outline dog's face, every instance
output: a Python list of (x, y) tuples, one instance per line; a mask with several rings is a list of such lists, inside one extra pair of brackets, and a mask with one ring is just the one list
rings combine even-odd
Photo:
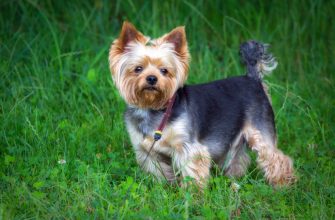
[(178, 88), (182, 86), (187, 78), (188, 72), (188, 68), (190, 57), (188, 50), (184, 27), (177, 27), (170, 32), (157, 39), (151, 40), (140, 32), (129, 22), (124, 22), (120, 35), (113, 43), (109, 52), (109, 64), (113, 79), (122, 96), (128, 104), (141, 108), (159, 109), (164, 108), (169, 99), (171, 98)]

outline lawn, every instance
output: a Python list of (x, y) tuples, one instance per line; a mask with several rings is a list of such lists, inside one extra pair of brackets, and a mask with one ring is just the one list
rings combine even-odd
[[(335, 219), (335, 83), (335, 33), (334, 18), (335, 2), (326, 0), (286, 1), (208, 1), (175, 0), (169, 1), (101, 1), (4, 0), (0, 2), (0, 219), (226, 219), (230, 218), (253, 219)], [(276, 118), (279, 148), (294, 159), (299, 182), (288, 188), (274, 189), (266, 183), (254, 160), (244, 177), (234, 180), (221, 175), (221, 170), (213, 169), (208, 188), (202, 194), (191, 188), (185, 189), (158, 182), (139, 168), (123, 122), (123, 112), (126, 106), (112, 82), (108, 66), (108, 52), (110, 44), (118, 36), (123, 20), (129, 20), (147, 35), (157, 37), (180, 25), (185, 25), (192, 59), (188, 83), (191, 84), (210, 81), (245, 73), (238, 56), (239, 44), (249, 39), (255, 39), (272, 44), (271, 50), (280, 64), (272, 75), (265, 78), (269, 86)], [(238, 191), (231, 187), (234, 182), (241, 186)]]

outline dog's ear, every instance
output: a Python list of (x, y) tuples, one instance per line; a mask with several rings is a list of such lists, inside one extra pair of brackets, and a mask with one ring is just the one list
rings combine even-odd
[(117, 65), (123, 53), (126, 52), (127, 45), (132, 42), (138, 42), (136, 43), (146, 44), (149, 39), (149, 38), (146, 37), (140, 32), (129, 22), (125, 21), (123, 24), (119, 37), (115, 40), (114, 41), (111, 46), (109, 52), (109, 61), (110, 69), (113, 75), (114, 78), (116, 74), (119, 70), (119, 66)]
[(124, 50), (124, 49), (127, 45), (129, 43), (133, 41), (139, 42), (144, 44), (147, 42), (147, 38), (140, 32), (136, 29), (134, 25), (127, 21), (126, 20), (123, 24), (119, 37), (118, 36), (117, 42), (119, 49)]
[(178, 62), (179, 60), (182, 68), (182, 69), (179, 70), (179, 83), (178, 81), (179, 86), (182, 86), (186, 80), (188, 75), (188, 70), (189, 66), (190, 56), (188, 49), (187, 41), (186, 37), (185, 28), (184, 26), (181, 26), (174, 29), (157, 40), (162, 44), (165, 43), (169, 43), (173, 45), (174, 47), (175, 55), (178, 56)]
[(163, 41), (165, 41), (173, 44), (175, 48), (174, 48), (176, 52), (180, 55), (183, 54), (188, 53), (188, 50), (186, 37), (185, 28), (184, 26), (181, 26), (174, 29), (169, 33), (164, 36), (163, 37)]

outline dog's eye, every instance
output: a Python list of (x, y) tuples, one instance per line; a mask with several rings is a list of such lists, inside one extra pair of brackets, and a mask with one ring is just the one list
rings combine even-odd
[(160, 71), (163, 75), (166, 75), (168, 72), (169, 71), (165, 68), (161, 68)]
[(139, 73), (142, 72), (143, 68), (142, 66), (138, 66), (134, 69), (135, 73)]

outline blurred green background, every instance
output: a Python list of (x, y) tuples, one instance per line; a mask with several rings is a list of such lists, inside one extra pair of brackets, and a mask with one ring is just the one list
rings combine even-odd
[[(334, 72), (334, 45), (335, 33), (334, 20), (335, 2), (323, 0), (289, 1), (200, 1), (181, 0), (169, 1), (102, 1), (1, 0), (0, 5), (0, 219), (130, 219), (224, 219), (231, 218), (254, 219), (264, 218), (313, 219), (335, 219), (334, 126), (335, 119)], [(269, 85), (276, 117), (279, 147), (294, 159), (299, 181), (290, 188), (274, 189), (265, 182), (262, 174), (253, 162), (245, 177), (233, 181), (222, 175), (220, 169), (213, 169), (208, 189), (201, 195), (192, 189), (184, 189), (159, 182), (139, 169), (121, 117), (126, 106), (111, 81), (107, 58), (110, 44), (118, 36), (123, 20), (128, 20), (147, 36), (158, 37), (180, 25), (185, 25), (192, 59), (188, 84), (199, 83), (245, 73), (238, 56), (239, 44), (249, 39), (254, 39), (272, 44), (271, 50), (280, 64), (272, 75), (264, 79)], [(238, 193), (231, 189), (231, 182), (238, 183), (241, 187)]]

